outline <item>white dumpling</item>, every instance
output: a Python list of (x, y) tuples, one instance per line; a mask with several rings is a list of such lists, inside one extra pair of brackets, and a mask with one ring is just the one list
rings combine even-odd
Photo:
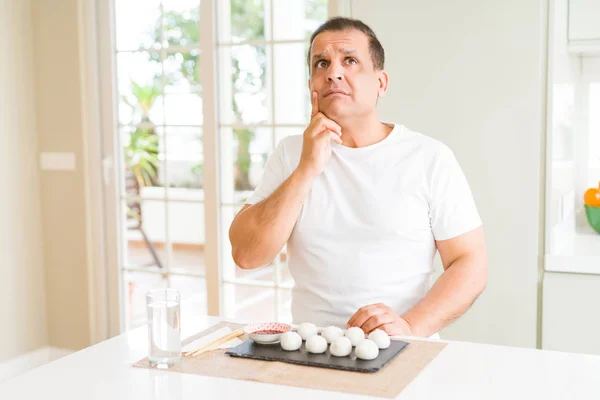
[(380, 329), (376, 329), (369, 334), (368, 338), (373, 341), (377, 345), (379, 349), (385, 349), (389, 347), (391, 343), (391, 341), (389, 335), (384, 331)]
[(372, 360), (376, 358), (379, 354), (379, 349), (377, 345), (373, 341), (369, 339), (365, 339), (359, 343), (356, 347), (355, 353), (358, 358), (365, 360)]
[(316, 354), (320, 354), (325, 352), (327, 348), (327, 342), (325, 338), (319, 335), (314, 335), (309, 337), (306, 341), (306, 348), (308, 352)]
[(330, 348), (330, 352), (333, 356), (342, 357), (348, 356), (352, 350), (352, 345), (350, 339), (342, 336), (336, 339), (331, 343)]
[(364, 332), (361, 328), (357, 327), (350, 327), (346, 332), (346, 336), (351, 342), (352, 346), (355, 346), (365, 339), (365, 334)]
[(281, 346), (283, 350), (288, 351), (296, 351), (301, 347), (302, 343), (302, 338), (298, 333), (289, 331), (281, 335)]
[(315, 324), (311, 323), (301, 323), (298, 328), (297, 331), (300, 336), (301, 336), (302, 340), (306, 340), (310, 337), (317, 334), (318, 330)]
[(326, 328), (325, 328), (322, 334), (325, 339), (326, 339), (327, 343), (331, 344), (334, 340), (340, 337), (343, 337), (343, 332), (341, 328), (334, 326), (330, 326)]

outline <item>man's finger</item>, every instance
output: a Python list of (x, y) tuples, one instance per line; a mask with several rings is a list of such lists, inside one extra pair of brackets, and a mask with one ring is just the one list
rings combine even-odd
[(330, 131), (328, 131), (328, 132), (330, 136), (331, 140), (341, 145), (343, 143), (340, 137), (337, 133)]
[(331, 120), (327, 118), (323, 118), (320, 122), (319, 134), (325, 130), (329, 130), (335, 133), (339, 136), (341, 136), (341, 128), (338, 124)]
[[(324, 116), (322, 117), (313, 118), (313, 121), (311, 121), (311, 125), (307, 131), (314, 137), (319, 135), (327, 130), (329, 130), (341, 137), (341, 128), (338, 124)], [(322, 114), (317, 113), (321, 116)]]
[(385, 313), (377, 315), (371, 316), (361, 327), (365, 333), (369, 333), (376, 329), (381, 327), (394, 321), (394, 317), (388, 313)]
[(314, 90), (311, 94), (311, 103), (312, 107), (311, 114), (311, 118), (315, 116), (319, 111), (318, 97), (318, 93), (315, 91)]
[(356, 326), (362, 328), (366, 321), (373, 316), (385, 313), (387, 310), (380, 308), (369, 308), (365, 310), (357, 312), (354, 319), (352, 323), (349, 323), (350, 326)]
[(354, 326), (356, 321), (358, 317), (359, 318), (362, 313), (366, 312), (377, 305), (373, 304), (370, 304), (372, 305), (367, 305), (360, 308), (356, 311), (352, 317), (348, 320), (347, 325), (350, 326)]

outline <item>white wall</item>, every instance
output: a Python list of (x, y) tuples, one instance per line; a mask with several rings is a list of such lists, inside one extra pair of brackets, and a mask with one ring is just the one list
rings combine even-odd
[(598, 22), (600, 18), (600, 2), (597, 0), (570, 0), (569, 19), (569, 30), (568, 35), (570, 40), (600, 40), (600, 25)]
[(593, 275), (546, 272), (544, 276), (543, 337), (543, 349), (591, 354), (600, 354), (600, 320), (597, 316), (597, 306), (600, 302), (600, 275)]
[(39, 151), (72, 153), (75, 157), (75, 169), (70, 171), (59, 171), (47, 170), (40, 173), (41, 223), (44, 228), (44, 263), (47, 271), (45, 284), (46, 290), (46, 309), (48, 317), (48, 337), (50, 346), (68, 349), (81, 349), (90, 345), (90, 321), (86, 224), (87, 218), (85, 181), (89, 178), (84, 172), (84, 127), (82, 109), (82, 92), (79, 26), (79, 8), (84, 2), (77, 0), (33, 0), (32, 14), (34, 27), (33, 38), (35, 53), (35, 93)]
[(33, 30), (30, 0), (0, 0), (0, 52), (2, 59), (0, 63), (0, 181), (2, 185), (0, 192), (0, 285), (0, 362), (37, 349), (47, 344), (44, 278), (39, 180), (37, 157), (38, 146), (35, 119)]
[(380, 38), (386, 51), (386, 69), (390, 75), (390, 91), (380, 104), (380, 117), (384, 120), (392, 120), (445, 142), (454, 150), (469, 180), (484, 224), (489, 253), (489, 280), (486, 290), (464, 316), (442, 332), (442, 338), (531, 347), (536, 345), (540, 229), (542, 133), (546, 27), (546, 2), (541, 0), (511, 0), (492, 2), (465, 0), (446, 2), (427, 0), (357, 0), (352, 2), (353, 16), (368, 23)]

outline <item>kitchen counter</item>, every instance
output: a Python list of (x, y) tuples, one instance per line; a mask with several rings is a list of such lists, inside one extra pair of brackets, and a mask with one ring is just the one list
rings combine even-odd
[[(141, 327), (40, 367), (0, 384), (0, 399), (54, 399), (69, 400), (92, 399), (112, 400), (185, 399), (228, 399), (237, 397), (247, 399), (283, 398), (288, 399), (366, 399), (370, 397), (235, 380), (136, 368), (130, 365), (147, 355), (147, 327)], [(477, 399), (600, 399), (600, 356), (567, 353), (462, 342), (446, 341), (448, 345), (397, 398), (402, 400), (417, 399)], [(218, 322), (221, 318), (200, 316), (182, 323), (182, 337), (187, 337)]]

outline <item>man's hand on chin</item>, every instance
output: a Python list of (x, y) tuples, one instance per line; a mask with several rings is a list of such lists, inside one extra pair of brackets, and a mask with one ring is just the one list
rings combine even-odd
[(411, 327), (408, 322), (395, 313), (391, 308), (386, 305), (381, 303), (361, 307), (349, 320), (347, 324), (347, 328), (352, 327), (359, 327), (367, 334), (376, 329), (381, 329), (391, 336), (400, 335), (410, 336), (412, 333)]

